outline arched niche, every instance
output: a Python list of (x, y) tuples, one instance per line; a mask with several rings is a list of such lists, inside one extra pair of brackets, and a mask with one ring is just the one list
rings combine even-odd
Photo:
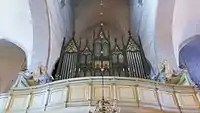
[(200, 81), (200, 74), (199, 76), (200, 70), (200, 51), (199, 47), (200, 43), (200, 35), (195, 35), (195, 36), (188, 38), (189, 39), (185, 41), (181, 44), (179, 54), (179, 64), (182, 65), (186, 66), (189, 72), (189, 74), (191, 78), (194, 83), (199, 83)]
[(0, 92), (5, 92), (9, 91), (9, 90), (15, 82), (18, 76), (18, 74), (20, 70), (24, 70), (26, 68), (27, 64), (26, 55), (24, 50), (16, 44), (5, 39), (0, 39), (0, 72)]

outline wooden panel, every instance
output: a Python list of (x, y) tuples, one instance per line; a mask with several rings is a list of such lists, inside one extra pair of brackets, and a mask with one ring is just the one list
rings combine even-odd
[(138, 90), (139, 95), (139, 99), (143, 102), (148, 103), (157, 103), (156, 93), (155, 90), (152, 89), (142, 88), (139, 87)]
[(168, 106), (172, 106), (172, 107), (176, 106), (175, 100), (173, 94), (174, 93), (163, 92), (165, 91), (159, 91), (159, 95), (160, 99), (162, 105)]
[(177, 96), (180, 106), (185, 107), (196, 107), (194, 106), (198, 107), (198, 100), (195, 99), (195, 95), (193, 94), (177, 94)]
[(62, 88), (64, 89), (59, 89), (55, 90), (55, 89), (51, 91), (50, 90), (49, 99), (48, 105), (50, 106), (55, 105), (61, 103), (63, 103), (64, 104), (66, 100), (67, 96), (66, 98), (67, 94), (67, 90), (68, 92), (67, 88)]
[(8, 101), (9, 100), (7, 96), (0, 96), (0, 113), (3, 113), (7, 107)]
[[(94, 86), (93, 87), (93, 98), (94, 100), (98, 100), (102, 98), (102, 86), (98, 85)], [(107, 99), (111, 99), (111, 97), (114, 97), (110, 94), (112, 93), (111, 90), (111, 86), (109, 85), (105, 85), (104, 88), (104, 98)]]
[(117, 86), (117, 90), (118, 100), (125, 101), (136, 101), (135, 87), (134, 89), (134, 87), (126, 86)]
[(33, 94), (32, 96), (32, 100), (30, 105), (30, 109), (44, 108), (47, 98), (47, 91), (46, 93), (44, 92), (40, 92), (42, 93)]
[(15, 95), (14, 97), (13, 95), (10, 106), (10, 110), (19, 110), (26, 109), (28, 105), (30, 99), (30, 95)]
[(88, 87), (90, 87), (85, 85), (81, 85), (79, 86), (70, 86), (70, 91), (69, 89), (70, 93), (70, 97), (69, 101), (82, 101), (87, 100), (88, 96)]
[[(99, 81), (102, 77), (90, 79), (90, 77), (82, 79), (76, 79), (58, 82), (57, 84), (52, 83), (48, 85), (42, 85), (34, 87), (22, 89), (17, 89), (12, 92), (12, 97), (8, 94), (4, 95), (0, 95), (0, 113), (5, 113), (5, 110), (9, 104), (8, 113), (14, 113), (21, 112), (19, 113), (25, 112), (27, 107), (29, 108), (27, 112), (37, 113), (41, 112), (45, 110), (49, 111), (57, 109), (63, 109), (67, 106), (68, 108), (75, 107), (80, 108), (84, 106), (88, 106), (90, 101), (91, 105), (96, 104), (96, 101), (102, 98), (102, 87)], [(128, 81), (125, 77), (123, 78), (115, 78), (109, 77), (105, 83), (104, 90), (104, 94), (105, 98), (112, 101), (112, 99), (118, 99), (117, 103), (119, 106), (130, 107), (138, 106), (142, 108), (148, 107), (156, 109), (161, 109), (165, 112), (166, 111), (170, 111), (179, 112), (180, 109), (186, 113), (195, 113), (199, 112), (199, 91), (195, 92), (191, 87), (181, 86), (173, 86), (169, 85), (157, 84), (158, 88), (156, 93), (154, 82), (150, 82), (141, 80), (135, 82), (128, 78)], [(160, 103), (157, 99), (157, 91)], [(48, 98), (48, 106), (44, 106), (46, 105)], [(32, 94), (32, 98), (30, 98), (30, 94)], [(65, 105), (65, 100), (67, 102)], [(62, 102), (64, 104), (61, 106)], [(159, 102), (161, 106), (158, 105)], [(176, 93), (176, 96), (173, 94)], [(30, 107), (27, 106), (30, 104)], [(139, 99), (139, 101), (135, 102)], [(178, 106), (180, 104), (180, 108)], [(135, 93), (138, 92), (138, 94)]]

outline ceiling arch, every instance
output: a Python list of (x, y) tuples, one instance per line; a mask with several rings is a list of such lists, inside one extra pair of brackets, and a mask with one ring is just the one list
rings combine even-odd
[(198, 0), (193, 0), (192, 2), (189, 0), (175, 0), (175, 4), (173, 18), (172, 36), (173, 42), (174, 52), (177, 63), (178, 65), (179, 59), (179, 50), (183, 47), (182, 43), (189, 38), (193, 37), (195, 35), (200, 33), (200, 16), (199, 7), (200, 1)]
[(179, 50), (180, 52), (183, 48), (192, 43), (199, 43), (194, 41), (198, 41), (200, 37), (200, 34), (198, 34), (193, 36), (189, 38), (188, 38), (182, 42), (179, 46)]
[(158, 5), (157, 9), (156, 22), (155, 39), (156, 43), (157, 55), (160, 63), (163, 59), (167, 60), (171, 68), (176, 69), (177, 69), (178, 65), (177, 67), (176, 59), (174, 53), (173, 41), (172, 34), (172, 28), (174, 12), (175, 2), (174, 0), (158, 0)]
[(0, 44), (6, 41), (7, 42), (9, 42), (15, 45), (21, 49), (24, 53), (27, 59), (29, 58), (27, 57), (31, 57), (30, 56), (26, 47), (22, 44), (10, 38), (6, 37), (1, 37), (0, 35), (0, 41), (2, 41)]
[(189, 38), (189, 40), (187, 40), (184, 44), (184, 48), (183, 46), (179, 53), (179, 62), (181, 65), (185, 65), (187, 68), (189, 72), (189, 74), (192, 80), (196, 83), (200, 83), (200, 79), (199, 75), (200, 71), (199, 68), (200, 70), (200, 52), (199, 48), (200, 42), (200, 35), (196, 35), (194, 36)]
[(0, 63), (1, 61), (0, 70), (0, 92), (7, 92), (12, 86), (15, 82), (18, 76), (19, 71), (23, 68), (25, 63), (25, 65), (27, 64), (26, 60), (26, 56), (25, 51), (21, 50), (23, 49), (21, 48), (15, 44), (5, 39), (0, 39)]

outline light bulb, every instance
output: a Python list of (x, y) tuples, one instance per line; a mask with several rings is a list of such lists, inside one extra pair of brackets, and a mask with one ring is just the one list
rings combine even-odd
[(100, 12), (101, 17), (103, 14), (103, 12)]

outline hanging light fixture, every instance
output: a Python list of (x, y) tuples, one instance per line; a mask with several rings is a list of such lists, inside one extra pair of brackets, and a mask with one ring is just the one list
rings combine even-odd
[[(104, 73), (104, 68), (102, 65), (100, 70), (101, 72), (101, 78), (102, 76), (101, 80), (102, 92), (102, 96), (101, 100), (98, 100), (96, 104), (95, 108), (92, 112), (92, 110), (89, 111), (89, 113), (120, 113), (120, 109), (117, 107), (117, 103), (116, 101), (112, 101), (112, 102), (108, 100), (105, 99), (104, 94), (104, 76), (103, 71)], [(104, 24), (103, 21), (103, 16), (104, 14), (103, 9), (104, 5), (103, 0), (100, 0), (101, 12), (100, 11), (101, 21), (100, 25), (102, 28)], [(103, 53), (104, 52), (100, 53), (103, 54)]]
[(101, 75), (102, 79), (101, 80), (102, 84), (101, 82), (102, 90), (102, 99), (97, 101), (94, 111), (91, 111), (90, 109), (89, 113), (120, 113), (120, 110), (117, 106), (117, 102), (110, 102), (110, 101), (105, 99), (104, 96), (104, 78), (103, 71), (104, 73), (104, 68), (101, 68)]
[(101, 9), (100, 14), (101, 21), (100, 25), (103, 26), (104, 25), (103, 22), (103, 18), (104, 12), (103, 11), (104, 5), (103, 0), (100, 0), (100, 5)]

